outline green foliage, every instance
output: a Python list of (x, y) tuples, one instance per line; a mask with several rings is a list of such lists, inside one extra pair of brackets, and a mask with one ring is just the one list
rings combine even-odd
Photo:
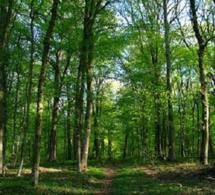
[[(166, 87), (166, 67), (163, 25), (162, 1), (148, 1), (119, 1), (115, 4), (110, 4), (97, 15), (93, 31), (95, 47), (93, 48), (94, 114), (92, 118), (92, 131), (90, 143), (90, 157), (95, 158), (94, 146), (96, 134), (99, 144), (100, 158), (105, 159), (110, 158), (108, 150), (110, 147), (112, 158), (121, 158), (126, 149), (126, 158), (157, 160), (156, 147), (156, 139), (159, 123), (161, 136), (162, 157), (166, 158), (168, 151), (168, 106), (168, 93)], [(44, 33), (47, 28), (50, 15), (51, 1), (34, 1), (26, 0), (18, 5), (19, 1), (15, 2), (13, 13), (14, 21), (11, 26), (7, 49), (7, 119), (7, 162), (9, 166), (16, 156), (15, 165), (19, 162), (21, 145), (23, 142), (24, 130), (26, 126), (26, 113), (27, 105), (30, 104), (30, 108), (25, 159), (31, 161), (37, 97), (36, 97), (42, 57)], [(61, 1), (53, 36), (50, 42), (50, 47), (45, 84), (41, 159), (46, 161), (50, 142), (50, 132), (52, 121), (53, 100), (55, 95), (56, 84), (54, 80), (55, 66), (59, 62), (60, 72), (60, 102), (57, 129), (57, 162), (65, 161), (68, 147), (67, 142), (67, 127), (70, 126), (72, 153), (74, 153), (75, 97), (75, 85), (78, 75), (78, 66), (80, 62), (80, 51), (83, 35), (84, 1), (78, 1)], [(199, 77), (197, 50), (194, 39), (194, 34), (191, 30), (191, 25), (188, 21), (181, 26), (173, 19), (171, 26), (171, 45), (170, 43), (172, 70), (173, 104), (176, 151), (178, 159), (181, 155), (181, 144), (184, 140), (186, 156), (198, 156), (200, 135), (201, 115), (202, 110), (199, 90), (200, 86)], [(132, 193), (140, 192), (145, 188), (153, 194), (162, 189), (161, 193), (180, 191), (179, 187), (167, 185), (158, 186), (158, 181), (148, 180), (146, 173), (138, 173), (134, 170), (126, 169), (119, 172), (119, 178), (116, 177), (115, 186), (123, 185), (125, 192)], [(215, 123), (214, 119), (215, 111), (214, 85), (215, 63), (214, 43), (212, 39), (208, 44), (205, 60), (207, 77), (209, 82), (211, 123), (210, 127), (211, 137), (213, 143)], [(48, 185), (45, 180), (51, 176), (47, 174), (41, 179), (45, 193), (67, 193), (70, 183), (57, 182), (57, 173)], [(27, 90), (30, 81), (29, 74), (31, 57), (33, 57), (32, 93), (30, 103), (27, 99)], [(100, 169), (96, 170), (91, 168), (92, 172), (85, 173), (91, 179), (99, 178), (102, 174)], [(86, 183), (76, 180), (73, 187), (79, 186), (82, 194), (86, 193), (91, 187), (84, 190), (82, 188)], [(178, 11), (179, 20), (186, 21), (187, 13)], [(13, 183), (16, 188), (24, 189), (15, 177)], [(205, 37), (213, 33), (209, 24)], [(23, 183), (27, 185), (28, 175), (23, 178)], [(11, 177), (5, 183), (6, 187), (13, 178)], [(60, 51), (61, 55), (57, 61), (56, 55)], [(86, 108), (86, 99), (84, 95), (84, 111)], [(135, 180), (136, 176), (138, 180), (130, 183), (126, 180)], [(120, 189), (116, 188), (116, 194), (120, 194)], [(67, 121), (68, 109), (71, 116)], [(183, 19), (179, 13), (186, 14)], [(33, 26), (33, 35), (31, 31), (31, 21)], [(29, 191), (33, 193), (33, 189), (25, 188)], [(32, 45), (35, 49), (31, 55)], [(93, 124), (96, 118), (97, 126)], [(66, 177), (70, 179), (69, 173)], [(33, 7), (33, 12), (29, 13)], [(146, 178), (143, 182), (141, 178)], [(211, 10), (210, 14), (215, 11)], [(42, 187), (38, 192), (42, 191)]]

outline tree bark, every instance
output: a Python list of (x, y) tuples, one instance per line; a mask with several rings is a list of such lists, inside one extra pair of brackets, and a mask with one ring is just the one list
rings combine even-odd
[(83, 109), (84, 85), (84, 70), (86, 55), (85, 56), (86, 51), (86, 47), (83, 45), (80, 57), (80, 61), (78, 69), (78, 74), (76, 82), (75, 91), (75, 123), (74, 142), (74, 154), (76, 157), (78, 164), (77, 163), (77, 168), (78, 172), (82, 172), (81, 157), (81, 138), (82, 134), (83, 118)]
[(101, 98), (99, 98), (101, 91), (101, 85), (103, 81), (99, 79), (96, 86), (97, 86), (96, 89), (97, 89), (96, 94), (94, 110), (94, 140), (93, 153), (95, 150), (95, 155), (96, 159), (99, 159), (100, 157), (100, 149), (99, 145), (100, 145), (99, 135), (99, 131), (98, 126), (99, 128), (98, 119), (101, 114)]
[(196, 38), (198, 42), (198, 63), (199, 67), (200, 81), (201, 85), (200, 90), (202, 105), (202, 114), (201, 121), (202, 125), (201, 130), (201, 137), (202, 135), (201, 142), (200, 162), (205, 165), (208, 165), (208, 161), (209, 143), (209, 104), (207, 88), (207, 80), (205, 67), (204, 62), (205, 49), (208, 41), (204, 39), (200, 31), (200, 29), (197, 17), (196, 4), (195, 0), (190, 0), (190, 6), (192, 17), (193, 28), (195, 35)]
[[(87, 40), (89, 45), (88, 46), (88, 54), (87, 58), (88, 58), (86, 66), (87, 76), (87, 105), (86, 110), (85, 125), (85, 129), (86, 129), (84, 146), (83, 150), (82, 161), (82, 167), (83, 169), (87, 169), (87, 162), (88, 158), (89, 146), (91, 130), (91, 120), (93, 109), (93, 84), (92, 71), (93, 53), (94, 47), (93, 38), (93, 23), (92, 21), (92, 26), (90, 26), (87, 33), (88, 35), (88, 40)], [(87, 23), (88, 24), (89, 20)], [(84, 39), (86, 40), (85, 37)], [(89, 36), (90, 35), (92, 36)]]
[[(94, 139), (93, 154), (95, 150), (95, 158), (98, 159), (100, 158), (99, 153), (99, 145), (98, 130), (98, 117), (97, 119), (98, 115), (98, 107), (97, 107), (98, 105), (96, 100), (95, 107), (96, 107), (94, 113)], [(98, 99), (97, 97), (96, 99)]]
[(153, 72), (154, 80), (152, 81), (153, 83), (154, 88), (153, 93), (154, 102), (155, 110), (155, 151), (158, 158), (161, 158), (162, 156), (161, 139), (161, 106), (160, 99), (159, 82), (160, 74), (158, 66), (158, 47), (156, 44), (155, 48), (153, 47), (150, 48), (151, 59), (153, 67)]
[[(83, 35), (81, 53), (80, 58), (79, 71), (79, 75), (77, 80), (76, 89), (76, 126), (77, 147), (78, 171), (81, 172), (83, 168), (87, 169), (87, 164), (89, 145), (91, 130), (91, 123), (93, 100), (93, 89), (92, 68), (94, 44), (94, 38), (93, 29), (96, 16), (101, 9), (102, 0), (85, 0), (85, 5)], [(83, 107), (83, 93), (85, 78), (86, 75), (87, 91), (87, 103), (85, 121), (85, 138), (83, 148), (83, 152), (81, 156), (81, 143), (80, 143), (82, 127), (83, 127), (82, 123)], [(81, 106), (78, 106), (79, 102)]]
[(2, 175), (4, 176), (6, 172), (6, 156), (5, 158), (6, 150), (6, 123), (7, 119), (6, 108), (6, 91), (7, 93), (6, 86), (6, 66), (7, 68), (6, 60), (7, 56), (6, 55), (6, 48), (8, 43), (9, 31), (9, 27), (12, 14), (13, 2), (13, 0), (2, 0), (0, 8), (0, 169), (2, 169)]
[(201, 151), (201, 126), (200, 111), (200, 106), (199, 102), (196, 103), (197, 109), (197, 123), (198, 137), (197, 153), (197, 155), (199, 155), (200, 157)]
[(57, 140), (57, 123), (59, 111), (59, 104), (61, 92), (60, 79), (60, 64), (59, 59), (60, 61), (61, 52), (57, 52), (56, 55), (56, 63), (54, 66), (55, 75), (54, 78), (54, 83), (55, 87), (54, 92), (54, 101), (52, 113), (52, 122), (50, 140), (50, 145), (49, 158), (49, 162), (53, 162), (56, 161)]
[(82, 134), (83, 118), (83, 108), (84, 104), (83, 100), (84, 96), (84, 75), (85, 75), (84, 71), (85, 67), (86, 55), (87, 49), (86, 51), (86, 47), (83, 43), (81, 51), (79, 66), (78, 69), (78, 74), (75, 87), (75, 123), (74, 142), (74, 154), (76, 157), (78, 164), (77, 163), (77, 168), (78, 172), (82, 172), (81, 157), (81, 138)]
[(35, 130), (35, 131), (34, 152), (33, 157), (32, 176), (31, 183), (34, 187), (38, 185), (39, 175), (40, 153), (41, 137), (42, 128), (42, 124), (43, 104), (44, 84), (46, 75), (46, 69), (48, 57), (48, 53), (50, 48), (50, 40), (52, 36), (57, 16), (57, 12), (59, 1), (57, 0), (53, 0), (53, 2), (51, 12), (51, 17), (46, 34), (44, 40), (44, 44), (42, 57), (42, 61), (38, 86), (37, 99), (36, 123)]
[(35, 46), (34, 41), (34, 21), (35, 17), (34, 8), (34, 0), (31, 1), (30, 10), (30, 16), (31, 20), (30, 25), (31, 38), (30, 57), (29, 71), (28, 76), (28, 80), (26, 90), (27, 90), (26, 93), (26, 115), (25, 124), (24, 133), (22, 141), (20, 157), (20, 162), (19, 167), (17, 172), (17, 176), (20, 177), (24, 162), (24, 157), (26, 146), (27, 133), (29, 129), (30, 121), (30, 113), (31, 99), (32, 93), (33, 77), (34, 59)]
[(72, 149), (71, 134), (71, 124), (70, 120), (71, 116), (71, 98), (68, 96), (70, 96), (69, 93), (69, 89), (67, 89), (67, 96), (68, 100), (67, 98), (68, 103), (67, 112), (67, 127), (66, 125), (67, 131), (67, 160), (71, 160), (72, 158)]
[(14, 111), (13, 115), (14, 113), (13, 120), (13, 138), (12, 138), (14, 141), (12, 145), (12, 155), (11, 164), (14, 169), (16, 165), (16, 159), (17, 161), (16, 157), (17, 155), (15, 151), (16, 151), (17, 144), (15, 140), (16, 140), (17, 130), (17, 118), (18, 102), (18, 96), (19, 92), (20, 78), (19, 65), (17, 65), (17, 69), (16, 72), (17, 70), (17, 75), (16, 80), (17, 80), (15, 93), (14, 104)]
[(170, 25), (168, 21), (168, 15), (167, 0), (163, 0), (164, 19), (165, 38), (165, 53), (166, 57), (167, 75), (167, 83), (168, 101), (168, 119), (169, 137), (169, 145), (168, 160), (171, 161), (171, 162), (176, 160), (175, 157), (175, 140), (174, 121), (173, 111), (172, 100), (172, 73), (171, 60), (170, 41)]

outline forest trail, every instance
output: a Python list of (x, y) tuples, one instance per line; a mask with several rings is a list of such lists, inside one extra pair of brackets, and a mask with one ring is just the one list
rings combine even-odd
[(116, 172), (115, 168), (108, 167), (106, 168), (105, 169), (105, 177), (104, 182), (100, 190), (94, 195), (102, 195), (107, 194), (105, 195), (111, 194), (112, 187), (111, 185), (112, 181), (115, 176), (115, 170)]

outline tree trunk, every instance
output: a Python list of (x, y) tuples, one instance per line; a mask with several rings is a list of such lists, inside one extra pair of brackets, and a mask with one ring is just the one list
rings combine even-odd
[(9, 26), (12, 13), (13, 0), (3, 0), (1, 1), (0, 12), (0, 169), (2, 169), (2, 173), (4, 177), (6, 170), (6, 156), (5, 158), (6, 150), (6, 122), (7, 118), (6, 113), (6, 66), (6, 49), (8, 41), (9, 33)]
[(16, 165), (16, 157), (15, 159), (16, 154), (15, 152), (16, 148), (16, 144), (17, 144), (15, 140), (16, 140), (17, 130), (17, 118), (18, 102), (18, 96), (19, 92), (20, 78), (19, 68), (18, 66), (20, 65), (17, 65), (17, 69), (16, 72), (17, 70), (17, 75), (16, 80), (17, 80), (15, 93), (14, 104), (14, 108), (13, 125), (13, 138), (12, 138), (14, 141), (12, 145), (12, 154), (11, 165), (14, 169)]
[[(156, 103), (155, 106), (156, 104), (156, 109), (155, 124), (156, 131), (155, 134), (155, 149), (157, 157), (160, 158), (162, 157), (162, 153), (161, 140), (161, 122), (160, 107), (160, 103)], [(159, 98), (155, 101), (160, 101)]]
[(72, 158), (72, 150), (71, 135), (71, 124), (70, 120), (71, 114), (71, 100), (68, 93), (68, 89), (67, 91), (67, 96), (68, 100), (67, 98), (68, 103), (67, 112), (67, 127), (66, 125), (67, 131), (67, 160), (71, 160)]
[[(185, 111), (185, 106), (181, 105), (179, 105), (179, 109), (180, 121), (180, 153), (182, 157), (185, 157), (185, 123), (184, 125), (185, 119), (185, 113), (184, 109)], [(182, 106), (183, 108), (180, 107)]]
[(95, 150), (95, 155), (96, 159), (99, 159), (100, 157), (99, 140), (98, 133), (99, 133), (98, 130), (98, 118), (100, 114), (99, 104), (99, 100), (100, 90), (101, 83), (99, 80), (97, 87), (96, 97), (95, 101), (94, 112), (94, 140), (93, 153)]
[[(79, 115), (81, 116), (83, 111), (83, 91), (84, 77), (86, 74), (87, 84), (87, 103), (85, 121), (85, 139), (83, 149), (83, 154), (81, 155), (80, 133), (82, 130), (82, 125), (77, 126), (76, 130), (77, 134), (77, 138), (78, 160), (78, 171), (81, 172), (83, 167), (85, 169), (87, 168), (87, 164), (89, 145), (91, 130), (91, 121), (93, 101), (93, 93), (92, 66), (93, 56), (94, 42), (94, 38), (93, 29), (95, 18), (99, 11), (100, 6), (102, 2), (103, 1), (89, 0), (85, 0), (85, 12), (83, 26), (84, 24), (83, 31), (83, 36), (81, 52), (79, 70), (81, 74), (82, 72), (81, 86), (77, 85), (80, 88), (75, 90), (81, 95), (77, 95), (81, 98), (77, 99), (76, 97), (76, 102), (81, 101), (82, 105), (79, 109), (77, 105), (77, 107), (80, 111), (77, 110), (76, 113), (81, 113)], [(82, 117), (77, 116), (79, 119), (77, 120), (77, 124), (81, 122)]]
[(201, 132), (202, 134), (201, 147), (200, 162), (205, 165), (208, 165), (208, 161), (209, 145), (209, 103), (207, 91), (207, 84), (205, 72), (204, 61), (204, 51), (205, 50), (201, 51), (203, 49), (199, 48), (199, 63), (200, 73), (201, 91), (202, 109), (202, 127)]
[(172, 78), (171, 72), (172, 74), (171, 60), (170, 41), (170, 25), (168, 21), (168, 17), (167, 0), (163, 0), (164, 18), (165, 37), (165, 53), (166, 57), (167, 75), (167, 82), (168, 100), (168, 120), (169, 138), (169, 145), (168, 160), (172, 162), (176, 160), (175, 157), (175, 141), (174, 122), (173, 112), (172, 99)]
[(207, 80), (205, 67), (204, 62), (205, 49), (207, 45), (208, 41), (209, 40), (204, 40), (203, 36), (201, 34), (199, 25), (196, 10), (197, 12), (196, 4), (195, 0), (190, 0), (190, 6), (192, 17), (193, 28), (196, 38), (198, 42), (198, 58), (199, 70), (201, 87), (200, 88), (201, 97), (202, 105), (202, 113), (201, 124), (202, 122), (201, 133), (202, 136), (201, 143), (200, 162), (205, 165), (208, 165), (208, 161), (209, 143), (209, 104), (207, 88)]
[(83, 121), (83, 106), (84, 88), (84, 64), (86, 56), (85, 55), (86, 49), (83, 45), (78, 71), (78, 74), (76, 82), (75, 91), (75, 123), (74, 142), (74, 154), (76, 157), (78, 164), (77, 163), (77, 168), (78, 172), (82, 172), (81, 159), (81, 141)]
[(44, 85), (46, 74), (46, 69), (48, 57), (48, 53), (50, 48), (50, 40), (52, 36), (57, 16), (57, 12), (59, 1), (57, 0), (53, 0), (53, 3), (51, 13), (51, 17), (48, 28), (45, 35), (43, 52), (42, 57), (42, 61), (40, 74), (39, 79), (37, 97), (37, 104), (36, 119), (35, 134), (34, 149), (33, 160), (32, 173), (32, 177), (31, 182), (33, 186), (37, 186), (38, 185), (39, 175), (40, 153), (41, 138), (42, 124), (43, 102), (44, 86)]
[(195, 107), (196, 103), (195, 105), (195, 99), (192, 107), (192, 134), (191, 149), (191, 155), (194, 156), (195, 152), (195, 134), (196, 130), (195, 132), (196, 127), (195, 126)]
[(151, 60), (153, 67), (153, 74), (154, 78), (152, 82), (154, 87), (153, 93), (155, 112), (154, 122), (155, 128), (155, 152), (158, 158), (160, 158), (162, 157), (161, 140), (161, 116), (160, 111), (161, 107), (160, 100), (159, 82), (160, 74), (158, 66), (158, 46), (156, 45), (155, 47), (151, 46), (150, 49)]
[(200, 114), (200, 106), (198, 101), (196, 105), (197, 105), (197, 123), (198, 137), (197, 153), (197, 155), (199, 155), (200, 157), (201, 151), (201, 129)]
[[(86, 108), (85, 129), (86, 129), (84, 146), (83, 150), (82, 161), (82, 167), (83, 169), (87, 169), (87, 162), (88, 158), (89, 146), (91, 131), (91, 120), (93, 108), (93, 87), (92, 70), (93, 52), (94, 47), (93, 40), (92, 41), (93, 35), (89, 41), (90, 42), (88, 54), (87, 71), (87, 108)], [(88, 33), (93, 34), (92, 29), (90, 29)]]
[(57, 123), (59, 111), (59, 104), (61, 92), (60, 81), (60, 64), (59, 59), (61, 55), (61, 52), (57, 52), (56, 55), (56, 63), (54, 66), (53, 64), (55, 73), (54, 79), (54, 83), (55, 87), (54, 92), (54, 101), (52, 115), (51, 136), (50, 134), (50, 145), (49, 158), (49, 162), (53, 162), (56, 161), (57, 140)]
[(180, 71), (180, 75), (181, 79), (179, 83), (178, 84), (178, 97), (179, 95), (178, 102), (179, 102), (178, 111), (180, 123), (180, 137), (179, 141), (180, 145), (180, 155), (183, 157), (185, 157), (185, 128), (186, 112), (186, 105), (185, 101), (186, 101), (185, 97), (186, 97), (184, 94), (184, 88), (183, 90), (184, 85), (183, 78), (182, 80), (183, 76), (181, 70)]
[(32, 94), (33, 76), (34, 58), (35, 47), (34, 42), (34, 20), (35, 16), (33, 8), (34, 7), (33, 2), (34, 4), (34, 0), (32, 0), (30, 7), (31, 12), (30, 13), (31, 21), (30, 25), (31, 37), (31, 43), (30, 52), (31, 50), (30, 57), (29, 72), (27, 85), (26, 90), (27, 88), (26, 97), (26, 115), (25, 124), (24, 133), (22, 141), (20, 157), (20, 162), (19, 167), (17, 172), (17, 176), (19, 177), (21, 176), (21, 172), (23, 167), (25, 150), (26, 146), (27, 133), (29, 129), (30, 121), (30, 114), (31, 98)]
[(161, 144), (163, 156), (164, 159), (166, 159), (168, 151), (168, 147), (167, 149), (168, 143), (168, 138), (167, 140), (168, 135), (167, 134), (168, 130), (168, 126), (166, 125), (167, 121), (167, 118), (166, 113), (164, 110), (162, 114), (163, 115), (162, 120), (162, 132), (161, 141), (162, 139), (161, 143), (163, 144)]
[(96, 103), (96, 110), (94, 114), (94, 140), (93, 151), (93, 155), (95, 150), (95, 158), (98, 159), (100, 158), (99, 153), (99, 145), (98, 130), (98, 122), (97, 118), (98, 116), (97, 109), (98, 111), (97, 106), (98, 106)]

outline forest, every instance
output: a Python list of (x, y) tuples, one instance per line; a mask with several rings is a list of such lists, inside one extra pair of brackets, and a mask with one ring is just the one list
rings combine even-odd
[[(20, 194), (160, 194), (172, 194), (172, 192), (182, 194), (215, 194), (215, 170), (214, 166), (215, 148), (215, 42), (215, 1), (209, 0), (45, 0), (1, 0), (0, 5), (0, 172), (0, 194), (13, 194), (12, 190), (19, 190)], [(72, 188), (79, 186), (82, 191), (75, 192), (66, 186), (68, 181)], [(169, 187), (165, 182), (162, 178), (169, 178)], [(184, 187), (182, 180), (186, 181), (188, 187)], [(59, 187), (53, 190), (54, 185), (48, 188), (53, 183)], [(189, 176), (194, 183), (185, 178)], [(190, 190), (196, 185), (196, 190)], [(176, 175), (170, 174), (171, 170)], [(98, 184), (98, 180), (104, 181)], [(162, 193), (158, 187), (163, 189)]]

